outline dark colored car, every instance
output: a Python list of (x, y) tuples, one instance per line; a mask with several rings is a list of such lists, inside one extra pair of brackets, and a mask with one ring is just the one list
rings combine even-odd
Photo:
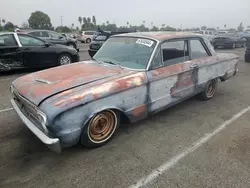
[(104, 43), (110, 36), (118, 34), (129, 33), (128, 30), (126, 33), (125, 31), (121, 32), (110, 32), (104, 31), (100, 28), (98, 28), (93, 37), (93, 39), (90, 45), (89, 46), (88, 52), (89, 52), (90, 57), (93, 57), (95, 54), (101, 47)]
[(46, 30), (23, 30), (19, 32), (21, 32), (27, 34), (32, 35), (39, 38), (47, 41), (53, 44), (58, 44), (70, 46), (74, 48), (78, 51), (79, 51), (79, 48), (77, 44), (77, 40), (69, 37), (66, 37), (63, 35), (54, 31)]
[(237, 47), (245, 47), (246, 45), (246, 39), (240, 37), (239, 35), (235, 34), (223, 34), (225, 35), (221, 35), (216, 37), (212, 40), (212, 43), (215, 49), (219, 47), (233, 48), (231, 49), (233, 49)]
[(247, 42), (245, 56), (245, 62), (250, 62), (250, 37), (248, 37), (246, 38)]
[(8, 33), (0, 33), (0, 71), (4, 71), (21, 68), (43, 68), (55, 66), (60, 65), (70, 64), (70, 63), (79, 61), (79, 56), (77, 50), (71, 47), (60, 45), (53, 44), (33, 36), (21, 33), (10, 32)]

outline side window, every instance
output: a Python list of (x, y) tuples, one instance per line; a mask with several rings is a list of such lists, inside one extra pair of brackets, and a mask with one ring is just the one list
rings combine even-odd
[(208, 31), (205, 31), (205, 35), (208, 35)]
[(152, 62), (152, 68), (155, 69), (163, 66), (162, 59), (161, 49), (158, 49), (158, 50)]
[(48, 32), (44, 31), (42, 32), (41, 33), (41, 37), (48, 38), (49, 36)]
[(166, 42), (161, 45), (163, 61), (163, 66), (167, 66), (173, 64), (180, 63), (189, 60), (189, 55), (187, 41), (181, 40), (179, 41), (174, 41)]
[(52, 39), (57, 39), (61, 36), (57, 33), (55, 32), (48, 32), (49, 37), (54, 38)]
[(13, 35), (11, 34), (7, 34), (9, 35), (0, 35), (0, 47), (3, 46), (17, 46), (16, 40), (15, 40)]
[(35, 36), (36, 37), (41, 37), (40, 32), (36, 31), (37, 32), (32, 32), (28, 34)]
[(19, 35), (19, 39), (22, 45), (25, 46), (40, 46), (44, 45), (44, 42), (41, 40), (28, 36), (23, 35)]
[(198, 39), (194, 39), (190, 40), (191, 56), (192, 60), (193, 59), (204, 57), (207, 57), (208, 55), (208, 54), (205, 49), (200, 40)]

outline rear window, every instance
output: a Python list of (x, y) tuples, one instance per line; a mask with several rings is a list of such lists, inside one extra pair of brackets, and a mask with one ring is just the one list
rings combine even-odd
[(103, 41), (107, 40), (107, 36), (100, 35), (96, 37), (95, 40), (98, 41)]
[(94, 33), (95, 32), (88, 31), (83, 33), (85, 35), (93, 35)]
[(0, 35), (0, 47), (3, 46), (17, 46), (17, 44), (15, 40), (13, 35), (11, 34), (7, 34), (9, 35)]

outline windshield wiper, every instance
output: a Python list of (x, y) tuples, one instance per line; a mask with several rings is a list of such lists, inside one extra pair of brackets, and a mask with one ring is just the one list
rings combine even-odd
[(113, 61), (104, 61), (102, 62), (106, 63), (119, 66), (121, 68), (123, 68), (120, 64), (112, 62)]
[(118, 64), (117, 64), (111, 61), (103, 61), (103, 62), (115, 65), (120, 65)]

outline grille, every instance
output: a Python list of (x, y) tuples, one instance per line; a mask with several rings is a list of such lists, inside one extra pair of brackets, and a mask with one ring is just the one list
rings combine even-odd
[(27, 118), (38, 128), (43, 132), (45, 133), (47, 132), (47, 128), (41, 124), (41, 118), (45, 118), (46, 117), (44, 113), (43, 113), (33, 104), (26, 99), (19, 95), (17, 91), (13, 90), (12, 92), (13, 96), (13, 98), (16, 102), (20, 109)]

